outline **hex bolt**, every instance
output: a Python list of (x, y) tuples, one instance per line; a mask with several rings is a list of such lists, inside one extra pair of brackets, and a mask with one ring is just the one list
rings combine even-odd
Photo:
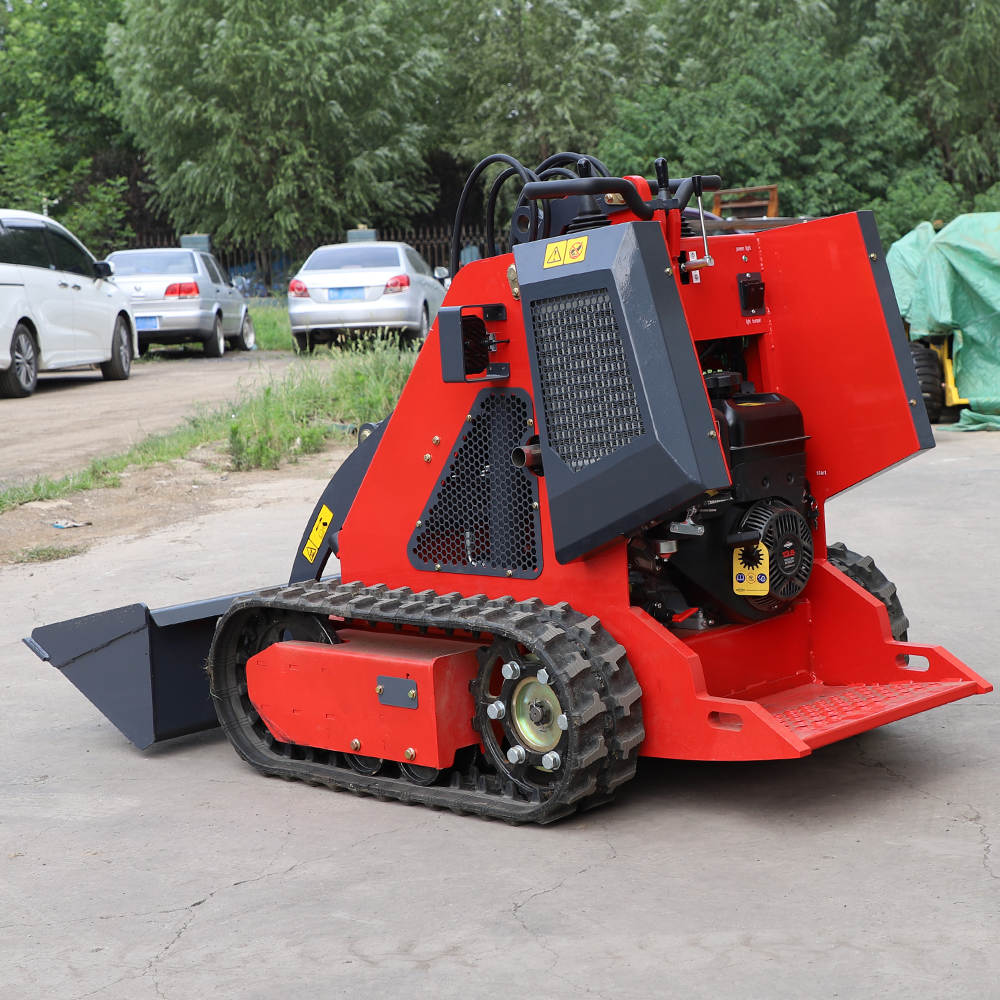
[(536, 677), (539, 683), (544, 684), (548, 684), (550, 679), (547, 671), (544, 667), (538, 670)]
[(356, 738), (352, 739), (350, 746), (351, 746), (352, 751), (358, 752), (361, 748), (361, 741)]
[(521, 669), (518, 663), (512, 661), (503, 663), (501, 670), (502, 675), (506, 680), (515, 680), (521, 677)]
[(538, 501), (533, 501), (532, 504), (532, 509), (536, 510), (539, 509), (539, 505)]
[(523, 746), (517, 745), (513, 745), (508, 750), (506, 755), (508, 760), (511, 764), (518, 764), (523, 763), (526, 759), (526, 752)]
[(557, 717), (556, 722), (559, 729), (565, 731), (568, 729), (569, 724), (568, 719), (564, 712)]
[(381, 695), (382, 694), (384, 689), (382, 684), (377, 684), (375, 688), (375, 691), (377, 695)]
[(407, 748), (404, 753), (404, 756), (407, 761), (413, 761), (416, 756), (416, 751), (412, 748)]
[(542, 756), (542, 765), (546, 770), (553, 771), (558, 770), (561, 764), (561, 759), (559, 755), (556, 751), (550, 751)]
[(506, 572), (506, 576), (508, 577), (512, 577), (513, 575), (513, 570), (507, 568)]
[(436, 563), (434, 566), (435, 571), (440, 571), (442, 567), (440, 563)]
[(439, 436), (435, 434), (432, 438), (432, 444), (435, 445), (439, 445), (441, 440)]
[(506, 709), (504, 703), (499, 700), (495, 700), (487, 706), (486, 711), (489, 718), (493, 720), (502, 720), (506, 714)]
[(408, 698), (411, 700), (416, 700), (417, 696), (417, 691), (415, 688), (408, 691)]
[(427, 463), (431, 462), (432, 458), (431, 454), (427, 453), (425, 453), (423, 457), (423, 460)]
[(423, 525), (423, 524), (422, 520), (417, 520), (416, 523), (416, 527), (420, 529)]

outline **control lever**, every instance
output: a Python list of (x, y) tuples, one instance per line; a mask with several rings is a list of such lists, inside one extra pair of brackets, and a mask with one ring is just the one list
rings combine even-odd
[(704, 180), (702, 175), (692, 175), (691, 180), (697, 201), (703, 244), (703, 258), (694, 257), (680, 263), (681, 271), (687, 273), (714, 266), (714, 261), (708, 252), (707, 235), (705, 224), (703, 201)]

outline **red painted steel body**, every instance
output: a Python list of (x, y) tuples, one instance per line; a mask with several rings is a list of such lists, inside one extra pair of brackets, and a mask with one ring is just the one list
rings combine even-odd
[[(646, 734), (642, 755), (707, 760), (738, 760), (796, 757), (832, 741), (991, 687), (943, 649), (894, 642), (884, 606), (821, 558), (827, 552), (822, 506), (833, 495), (914, 454), (919, 448), (908, 399), (899, 373), (858, 217), (849, 214), (751, 235), (718, 235), (709, 240), (715, 264), (685, 285), (674, 270), (692, 340), (750, 337), (743, 356), (758, 392), (780, 392), (797, 402), (804, 419), (808, 480), (821, 512), (812, 537), (817, 557), (809, 584), (790, 610), (758, 625), (718, 627), (683, 639), (630, 603), (625, 541), (619, 539), (564, 565), (553, 552), (544, 476), (539, 479), (543, 569), (537, 580), (419, 571), (407, 559), (408, 540), (426, 502), (440, 480), (481, 384), (442, 384), (436, 324), (428, 338), (339, 536), (342, 579), (399, 587), (570, 603), (579, 612), (595, 615), (625, 649), (640, 684)], [(456, 275), (445, 304), (502, 303), (507, 320), (490, 323), (500, 345), (492, 360), (510, 365), (510, 378), (499, 385), (533, 392), (521, 307), (506, 278), (512, 255), (470, 263)], [(767, 287), (767, 314), (743, 317), (733, 288), (743, 271), (761, 272)], [(680, 238), (676, 211), (662, 226), (673, 261), (679, 250), (701, 251), (701, 240)], [(630, 178), (645, 199), (651, 195), (642, 178)], [(838, 364), (824, 362), (835, 344)], [(635, 220), (624, 211), (614, 221)], [(850, 407), (831, 405), (849, 398)]]
[[(442, 768), (451, 766), (457, 749), (479, 743), (471, 722), (474, 710), (469, 684), (477, 674), (476, 643), (443, 638), (341, 629), (338, 645), (291, 641), (273, 644), (247, 662), (247, 680), (250, 699), (273, 735), (283, 742), (400, 761), (411, 760), (415, 765)], [(415, 693), (412, 704), (387, 704), (377, 688), (382, 677), (405, 680)]]

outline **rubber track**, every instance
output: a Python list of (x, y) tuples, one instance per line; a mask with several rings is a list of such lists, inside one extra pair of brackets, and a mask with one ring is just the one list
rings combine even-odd
[[(239, 754), (254, 767), (267, 774), (409, 803), (415, 803), (514, 822), (546, 823), (608, 800), (616, 788), (634, 775), (639, 747), (644, 737), (639, 688), (623, 649), (603, 628), (597, 618), (583, 616), (565, 603), (550, 607), (535, 599), (516, 603), (511, 597), (488, 600), (483, 596), (439, 595), (434, 592), (328, 582), (300, 584), (263, 591), (234, 603), (218, 624), (208, 662), (213, 697), (222, 726)], [(548, 797), (529, 801), (496, 774), (472, 767), (464, 771), (454, 768), (434, 786), (421, 786), (391, 775), (364, 776), (345, 765), (337, 752), (281, 744), (261, 734), (262, 724), (248, 715), (237, 646), (245, 627), (258, 616), (276, 612), (343, 618), (347, 624), (380, 623), (507, 638), (522, 645), (566, 684), (570, 695), (567, 760)]]

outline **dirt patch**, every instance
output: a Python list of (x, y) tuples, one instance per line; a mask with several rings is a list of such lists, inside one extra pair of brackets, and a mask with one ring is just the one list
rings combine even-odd
[[(121, 538), (135, 538), (169, 525), (181, 523), (203, 513), (262, 507), (305, 496), (318, 498), (327, 482), (354, 445), (341, 439), (316, 455), (307, 456), (276, 471), (231, 472), (222, 444), (203, 445), (183, 459), (147, 468), (125, 470), (120, 487), (86, 491), (63, 499), (36, 501), (0, 514), (0, 564), (11, 564), (28, 551), (42, 547), (81, 547), (85, 550), (98, 542)], [(57, 524), (79, 525), (59, 528)]]
[(253, 351), (228, 353), (218, 360), (168, 351), (153, 360), (135, 363), (129, 381), (107, 382), (94, 370), (53, 373), (40, 377), (37, 392), (26, 399), (0, 399), (0, 487), (30, 482), (41, 476), (56, 478), (84, 468), (95, 457), (123, 452), (150, 434), (172, 430), (200, 408), (212, 410), (227, 401), (239, 398), (272, 378), (280, 378), (295, 359), (290, 353)]

